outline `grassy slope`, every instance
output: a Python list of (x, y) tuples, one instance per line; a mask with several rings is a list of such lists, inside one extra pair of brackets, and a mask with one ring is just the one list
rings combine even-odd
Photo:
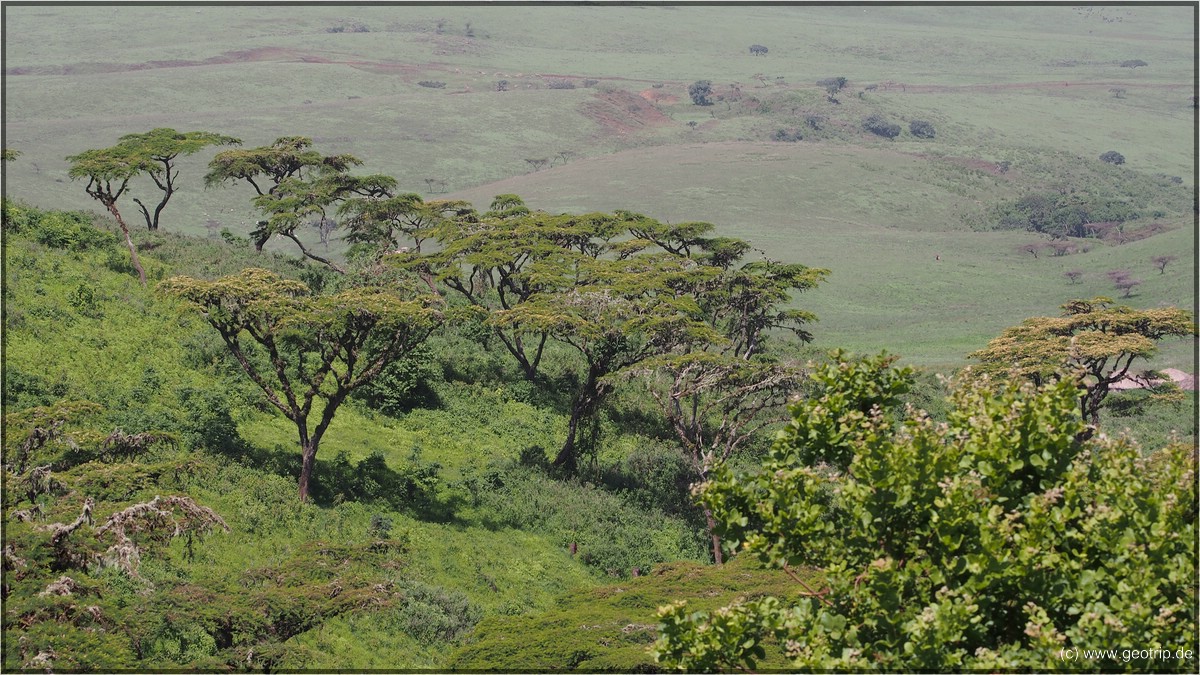
[[(874, 352), (884, 347), (921, 365), (955, 365), (1005, 328), (1033, 315), (1058, 313), (1058, 306), (1071, 298), (1115, 293), (1103, 272), (1125, 267), (1146, 281), (1128, 302), (1136, 306), (1156, 306), (1160, 301), (1189, 307), (1193, 302), (1194, 232), (1176, 219), (1177, 230), (1121, 246), (1095, 245), (1089, 253), (1034, 259), (1016, 247), (1037, 239), (1024, 232), (974, 232), (949, 222), (945, 206), (1004, 187), (1004, 179), (975, 178), (965, 198), (939, 183), (918, 180), (931, 174), (908, 155), (877, 147), (849, 151), (820, 144), (710, 143), (635, 150), (580, 162), (458, 193), (475, 203), (486, 203), (494, 193), (515, 192), (526, 196), (531, 205), (553, 211), (632, 209), (670, 221), (705, 220), (719, 224), (719, 231), (746, 238), (772, 256), (830, 269), (832, 273), (824, 286), (798, 299), (798, 304), (816, 312), (821, 321), (815, 328), (818, 345)], [(1161, 276), (1149, 260), (1159, 254), (1177, 254), (1181, 258)], [(1186, 352), (1173, 352), (1162, 366), (1191, 367)], [(1061, 274), (1070, 268), (1087, 271), (1080, 284), (1071, 286)], [(770, 177), (750, 179), (768, 169), (740, 172), (742, 166), (769, 166)], [(923, 217), (940, 213), (942, 219), (923, 228)], [(843, 189), (836, 189), (824, 174), (837, 174)]]
[[(587, 671), (642, 672), (654, 666), (648, 650), (656, 638), (656, 608), (683, 599), (695, 610), (714, 609), (736, 601), (769, 595), (787, 599), (795, 595), (796, 584), (778, 570), (762, 570), (749, 560), (738, 557), (722, 568), (680, 563), (656, 567), (651, 574), (612, 585), (574, 592), (560, 598), (555, 608), (540, 614), (521, 617), (493, 617), (482, 622), (475, 632), (446, 662), (451, 669), (480, 670), (562, 671), (576, 669)], [(778, 650), (768, 643), (768, 657), (760, 665), (764, 668), (783, 668), (788, 665)]]
[[(565, 423), (559, 413), (513, 400), (496, 391), (449, 383), (441, 388), (442, 408), (412, 411), (401, 423), (349, 402), (338, 415), (322, 448), (317, 481), (330, 470), (332, 457), (345, 450), (353, 463), (378, 450), (392, 470), (433, 462), (442, 463), (436, 499), (445, 505), (434, 523), (419, 509), (397, 510), (384, 502), (302, 505), (295, 499), (295, 430), (278, 417), (251, 409), (261, 396), (238, 377), (221, 376), (221, 368), (205, 366), (204, 350), (221, 349), (199, 318), (138, 285), (135, 278), (108, 268), (124, 257), (117, 246), (82, 253), (54, 250), (8, 235), (5, 256), (5, 367), (11, 377), (14, 372), (105, 406), (95, 424), (103, 435), (116, 425), (130, 432), (187, 425), (179, 391), (189, 387), (239, 400), (240, 433), (249, 453), (278, 453), (286, 470), (278, 475), (185, 445), (131, 463), (87, 464), (63, 475), (73, 492), (46, 503), (48, 520), (70, 521), (84, 495), (96, 496), (99, 515), (157, 495), (185, 493), (222, 515), (233, 531), (206, 538), (192, 561), (177, 544), (161, 554), (145, 556), (144, 577), (169, 594), (182, 582), (213, 589), (253, 569), (285, 566), (306, 555), (313, 541), (352, 547), (370, 544), (372, 517), (388, 518), (406, 546), (392, 568), (364, 570), (379, 583), (419, 583), (462, 596), (484, 616), (548, 609), (564, 592), (593, 587), (605, 574), (568, 554), (565, 543), (575, 537), (582, 553), (607, 546), (618, 520), (645, 539), (639, 554), (658, 561), (703, 557), (680, 519), (636, 507), (621, 498), (582, 486), (555, 485), (559, 498), (539, 515), (548, 522), (512, 517), (499, 524), (466, 504), (474, 490), (462, 480), (508, 464), (531, 442), (551, 447)], [(394, 606), (344, 617), (291, 641), (288, 664), (321, 668), (346, 667), (433, 668), (442, 662), (447, 642), (406, 635), (407, 613)], [(149, 237), (197, 272), (264, 259), (232, 251), (226, 245), (196, 244), (192, 250), (178, 236)], [(150, 251), (142, 254), (152, 278), (170, 272)], [(91, 291), (96, 303), (85, 312), (77, 299), (80, 287)], [(644, 439), (615, 439), (623, 447), (645, 445)], [(522, 483), (528, 491), (538, 491), (537, 479)], [(119, 584), (101, 594), (119, 598)], [(108, 576), (95, 579), (101, 585), (117, 583)]]

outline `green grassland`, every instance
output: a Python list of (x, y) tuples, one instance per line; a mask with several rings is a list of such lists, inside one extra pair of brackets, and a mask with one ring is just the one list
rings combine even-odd
[[(828, 280), (793, 303), (818, 315), (812, 356), (840, 346), (863, 354), (887, 350), (926, 370), (915, 402), (938, 406), (932, 372), (954, 369), (1005, 328), (1076, 298), (1109, 295), (1138, 308), (1196, 305), (1194, 6), (381, 6), (4, 6), (4, 144), (23, 153), (4, 165), (4, 195), (46, 209), (101, 210), (68, 175), (64, 157), (160, 126), (234, 134), (250, 148), (287, 135), (308, 135), (322, 154), (350, 152), (365, 160), (361, 172), (393, 174), (403, 190), (486, 206), (496, 194), (517, 193), (533, 208), (569, 212), (632, 210), (669, 222), (704, 221), (754, 244), (756, 254), (831, 270)], [(540, 468), (561, 442), (568, 421), (563, 402), (520, 381), (505, 355), (448, 330), (427, 345), (424, 398), (389, 414), (354, 399), (341, 408), (318, 457), (313, 505), (296, 501), (296, 429), (266, 405), (203, 320), (153, 291), (154, 283), (176, 273), (211, 279), (253, 265), (305, 280), (314, 273), (288, 242), (271, 242), (263, 254), (222, 241), (222, 228), (244, 237), (258, 218), (249, 186), (202, 187), (210, 149), (179, 161), (181, 189), (164, 213), (164, 233), (134, 232), (152, 287), (140, 288), (105, 216), (103, 243), (56, 247), (4, 232), (5, 414), (74, 397), (102, 404), (82, 425), (97, 432), (167, 430), (180, 440), (128, 461), (82, 461), (61, 475), (63, 490), (41, 498), (42, 522), (70, 522), (90, 494), (98, 518), (158, 494), (186, 494), (224, 517), (231, 530), (146, 550), (140, 582), (108, 569), (79, 574), (109, 632), (42, 622), (27, 635), (64, 655), (58, 669), (212, 669), (231, 653), (208, 638), (230, 614), (244, 613), (260, 656), (237, 652), (248, 668), (648, 670), (656, 606), (677, 598), (701, 608), (788, 590), (784, 580), (745, 561), (709, 567), (702, 515), (687, 501), (687, 475), (668, 432), (630, 422), (648, 397), (633, 385), (621, 386), (602, 425), (602, 444), (583, 479), (559, 481)], [(993, 229), (993, 209), (1026, 195), (1062, 189), (1127, 201), (1140, 217), (1125, 225), (1131, 241), (1072, 239), (1081, 252), (1034, 257), (1020, 247), (1049, 239), (1029, 231)], [(1106, 414), (1113, 433), (1127, 428), (1148, 450), (1195, 432), (1194, 393), (1175, 403), (1135, 391), (1117, 396)], [(40, 616), (69, 611), (72, 599), (37, 596), (53, 577), (35, 575), (15, 581), (5, 609)], [(1150, 366), (1195, 371), (1195, 340), (1164, 342)], [(5, 512), (5, 540), (23, 546), (43, 535)], [(893, 141), (864, 132), (860, 121), (874, 113), (903, 128)], [(1123, 299), (1104, 273), (1123, 268), (1144, 282)], [(714, 105), (693, 105), (687, 86), (702, 78), (713, 81)], [(326, 247), (312, 229), (302, 239), (339, 261), (346, 247), (338, 232)], [(833, 104), (817, 80), (838, 75), (850, 81)], [(551, 376), (566, 370), (571, 355), (553, 349), (546, 359)], [(914, 138), (907, 125), (915, 119), (933, 123), (936, 138)], [(27, 660), (5, 635), (4, 671)], [(571, 154), (536, 172), (525, 160)], [(797, 143), (771, 140), (781, 128), (804, 135)], [(1098, 161), (1110, 149), (1126, 156), (1120, 167)], [(1151, 257), (1178, 256), (1160, 275)], [(123, 197), (122, 212), (136, 229), (137, 212)], [(296, 629), (286, 640), (268, 635), (283, 625)], [(142, 180), (132, 196), (157, 194)]]
[[(1118, 148), (1128, 163), (1118, 169), (1130, 183), (1151, 175), (1186, 176), (1194, 163), (1190, 14), (1186, 7), (307, 7), (303, 13), (268, 8), (129, 8), (112, 15), (98, 8), (9, 8), (5, 123), (7, 145), (23, 149), (20, 161), (7, 166), (7, 190), (41, 205), (93, 208), (78, 186), (67, 181), (64, 156), (154, 126), (207, 128), (263, 145), (279, 135), (305, 134), (324, 152), (351, 152), (366, 160), (365, 170), (396, 175), (402, 187), (428, 196), (462, 197), (484, 206), (495, 193), (515, 192), (550, 211), (627, 208), (665, 219), (710, 221), (783, 259), (834, 269), (829, 285), (805, 299), (821, 315), (821, 343), (868, 349), (887, 344), (917, 364), (957, 364), (999, 329), (1032, 314), (1053, 312), (1069, 293), (1052, 262), (1023, 261), (1013, 251), (1022, 235), (976, 233), (983, 207), (1042, 188), (1049, 182), (1096, 182), (1106, 168), (1094, 158)], [(215, 237), (222, 227), (243, 233), (256, 218), (245, 186), (202, 190), (198, 178), (208, 154), (180, 161), (186, 181), (167, 212), (167, 228)], [(1142, 269), (1145, 256), (1193, 250), (1190, 183), (1144, 190), (1167, 226), (1186, 230), (1135, 250), (1070, 257), (1069, 264), (1103, 274), (1103, 264)], [(937, 138), (880, 140), (857, 127), (869, 113), (902, 125), (915, 118), (933, 122)], [(1181, 259), (1172, 282), (1141, 286), (1135, 303), (1181, 302), (1193, 297)], [(718, 95), (739, 83), (742, 99), (695, 107), (687, 85), (710, 78)], [(836, 74), (850, 79), (838, 106), (814, 82)], [(528, 159), (572, 153), (568, 162), (529, 175)], [(793, 144), (768, 141), (775, 128), (800, 128), (806, 140)], [(599, 80), (590, 88), (548, 89), (554, 78)], [(429, 196), (427, 178), (441, 179), (450, 193)], [(757, 42), (771, 47), (766, 57), (751, 56), (745, 46)], [(820, 132), (805, 127), (805, 117), (825, 118)], [(1151, 64), (1123, 69), (1119, 63), (1136, 57)], [(986, 167), (1009, 161), (1011, 171), (998, 175)], [(417, 85), (422, 79), (447, 83), (442, 90)], [(89, 21), (114, 31), (83, 31)], [(84, 32), (86, 45), (62, 37)], [(510, 91), (496, 91), (496, 81), (510, 81)]]

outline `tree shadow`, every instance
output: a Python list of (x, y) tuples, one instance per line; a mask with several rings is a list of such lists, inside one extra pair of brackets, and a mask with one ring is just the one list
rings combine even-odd
[[(377, 451), (355, 464), (343, 450), (331, 459), (316, 458), (309, 489), (310, 498), (314, 504), (327, 508), (349, 501), (386, 507), (391, 510), (407, 514), (421, 521), (443, 523), (452, 522), (465, 500), (461, 495), (442, 490), (441, 467), (438, 463), (420, 463), (397, 470), (387, 465), (383, 453)], [(214, 452), (247, 467), (285, 477), (298, 482), (301, 468), (301, 455), (298, 447), (293, 449), (279, 442), (269, 449), (251, 445), (239, 437)]]

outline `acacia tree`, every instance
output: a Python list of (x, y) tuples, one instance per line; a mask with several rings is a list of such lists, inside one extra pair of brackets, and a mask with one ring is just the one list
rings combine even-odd
[[(488, 212), (481, 214), (456, 204), (454, 217), (441, 220), (431, 233), (441, 250), (425, 256), (398, 256), (397, 263), (420, 271), (431, 270), (438, 280), (479, 308), (491, 313), (513, 309), (539, 295), (567, 289), (575, 285), (574, 271), (583, 258), (595, 258), (607, 250), (607, 243), (621, 230), (613, 219), (602, 214), (558, 215), (530, 211), (516, 194), (496, 195)], [(528, 381), (537, 382), (542, 357), (551, 334), (546, 330), (529, 328), (511, 316), (506, 322), (489, 324)]]
[(321, 263), (341, 274), (346, 274), (342, 267), (306, 247), (295, 231), (315, 217), (321, 222), (327, 222), (330, 209), (338, 202), (353, 195), (373, 199), (389, 198), (396, 184), (395, 178), (382, 175), (358, 177), (339, 172), (327, 172), (308, 179), (297, 177), (286, 178), (267, 193), (254, 198), (253, 202), (268, 218), (258, 222), (258, 228), (251, 232), (257, 250), (261, 251), (262, 247), (272, 235), (278, 235), (291, 240), (306, 257)]
[[(162, 283), (161, 290), (198, 307), (250, 379), (262, 390), (268, 401), (296, 426), (302, 458), (299, 480), (299, 499), (306, 501), (319, 444), (339, 407), (350, 393), (374, 379), (387, 364), (414, 351), (442, 321), (443, 314), (431, 304), (431, 297), (409, 293), (407, 300), (392, 292), (360, 287), (329, 296), (313, 297), (303, 283), (283, 278), (264, 270), (252, 268), (211, 282), (176, 276)], [(318, 412), (313, 407), (318, 398), (322, 403)]]
[[(812, 374), (817, 392), (792, 407), (793, 420), (759, 467), (741, 473), (722, 466), (697, 492), (717, 516), (729, 546), (791, 576), (797, 586), (792, 598), (758, 598), (714, 611), (690, 611), (684, 601), (661, 608), (655, 658), (666, 667), (697, 672), (753, 670), (771, 641), (794, 669), (825, 671), (1059, 671), (1070, 655), (1098, 644), (1127, 644), (1132, 635), (1155, 647), (1195, 644), (1194, 591), (1196, 508), (1194, 449), (1181, 444), (1144, 459), (1140, 449), (1121, 441), (1079, 439), (1085, 427), (1076, 410), (1074, 387), (1066, 380), (1040, 388), (1012, 382), (997, 392), (979, 382), (956, 385), (944, 424), (919, 411), (899, 409), (900, 395), (912, 385), (910, 372), (891, 369), (887, 357), (855, 362), (837, 354), (837, 362)], [(1116, 650), (1084, 666), (1104, 670), (1161, 667), (1162, 660), (1131, 662)], [(1175, 667), (1189, 672), (1194, 667), (1180, 659)]]
[[(784, 308), (794, 293), (814, 289), (829, 271), (770, 260), (741, 262), (750, 245), (739, 239), (709, 236), (714, 228), (710, 223), (696, 222), (669, 225), (635, 214), (624, 214), (632, 234), (676, 255), (719, 270), (710, 280), (693, 288), (694, 297), (700, 310), (699, 316), (717, 338), (680, 346), (673, 353), (649, 360), (630, 373), (644, 377), (665, 418), (679, 440), (697, 483), (706, 479), (711, 468), (728, 457), (764, 427), (785, 420), (785, 403), (799, 388), (804, 372), (796, 363), (780, 362), (765, 353), (769, 332), (789, 332), (804, 343), (813, 339), (805, 327), (816, 318), (809, 312)], [(724, 561), (711, 512), (704, 509), (715, 563)]]
[(1006, 330), (983, 349), (968, 355), (981, 363), (978, 371), (1002, 376), (1011, 375), (1040, 384), (1067, 379), (1078, 388), (1080, 413), (1094, 426), (1099, 423), (1099, 411), (1113, 384), (1124, 378), (1135, 360), (1147, 359), (1155, 353), (1157, 342), (1169, 337), (1195, 335), (1196, 327), (1190, 312), (1172, 307), (1140, 310), (1114, 304), (1110, 298), (1098, 297), (1091, 300), (1074, 300), (1062, 306), (1063, 314), (1059, 317), (1035, 317)]
[(304, 255), (344, 274), (342, 269), (331, 261), (310, 251), (296, 235), (296, 229), (313, 216), (325, 217), (330, 206), (340, 200), (354, 195), (372, 197), (390, 197), (396, 185), (394, 178), (380, 175), (351, 177), (347, 171), (363, 162), (351, 154), (323, 155), (311, 149), (312, 140), (302, 136), (280, 137), (272, 145), (248, 149), (234, 149), (218, 153), (211, 162), (205, 180), (208, 187), (223, 185), (230, 182), (245, 181), (258, 193), (253, 203), (268, 216), (250, 233), (259, 252), (272, 235), (278, 234), (292, 240)]
[(377, 198), (357, 197), (346, 199), (339, 207), (337, 212), (349, 230), (346, 238), (352, 248), (352, 255), (370, 255), (377, 258), (388, 252), (401, 252), (401, 237), (412, 242), (412, 253), (420, 254), (423, 243), (432, 236), (435, 227), (454, 217), (474, 212), (469, 203), (459, 200), (424, 200), (415, 192)]
[(120, 138), (119, 145), (127, 148), (129, 152), (145, 155), (150, 161), (145, 172), (163, 194), (161, 199), (152, 212), (145, 203), (136, 197), (132, 200), (138, 204), (149, 230), (158, 230), (161, 213), (176, 190), (177, 169), (175, 161), (178, 157), (192, 155), (208, 146), (225, 145), (240, 145), (240, 139), (205, 131), (179, 132), (170, 128), (157, 128), (145, 133), (127, 135)]
[(135, 153), (119, 146), (102, 150), (90, 150), (66, 158), (71, 164), (68, 174), (72, 179), (87, 178), (86, 192), (93, 198), (102, 203), (118, 223), (131, 256), (131, 263), (137, 272), (141, 285), (146, 286), (146, 275), (139, 258), (128, 227), (117, 208), (117, 200), (125, 194), (132, 178), (153, 168), (152, 160), (144, 154)]
[[(109, 148), (92, 150), (66, 158), (74, 164), (85, 163), (94, 167), (104, 162), (124, 167), (117, 173), (132, 172), (123, 179), (121, 187), (127, 188), (129, 179), (141, 174), (147, 175), (164, 194), (152, 211), (141, 199), (133, 198), (144, 217), (148, 230), (158, 230), (161, 213), (176, 190), (177, 169), (175, 161), (180, 156), (192, 155), (208, 146), (241, 144), (239, 139), (205, 131), (179, 132), (170, 128), (157, 128), (148, 132), (137, 134), (129, 134), (121, 137), (117, 145)], [(88, 174), (82, 173), (71, 173), (72, 178)], [(92, 195), (103, 203), (106, 199)], [(122, 189), (112, 193), (118, 196)]]
[(594, 257), (575, 252), (564, 255), (579, 264), (558, 267), (559, 282), (555, 290), (540, 293), (512, 308), (493, 313), (490, 322), (499, 327), (512, 328), (548, 335), (576, 350), (583, 359), (583, 372), (570, 404), (567, 436), (552, 465), (570, 475), (576, 473), (582, 444), (585, 450), (593, 439), (581, 433), (582, 427), (592, 421), (614, 385), (612, 377), (654, 356), (667, 353), (680, 345), (719, 339), (698, 317), (699, 308), (687, 291), (712, 277), (713, 271), (668, 254), (653, 254), (617, 259)]

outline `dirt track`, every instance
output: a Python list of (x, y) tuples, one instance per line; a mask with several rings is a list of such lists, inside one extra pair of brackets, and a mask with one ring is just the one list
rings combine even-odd
[[(202, 60), (183, 60), (151, 61), (132, 64), (110, 63), (83, 63), (58, 66), (18, 67), (6, 69), (5, 74), (10, 76), (33, 75), (69, 75), (141, 71), (166, 68), (196, 67), (237, 63), (276, 62), (338, 64), (379, 73), (412, 74), (434, 70), (457, 72), (457, 68), (438, 63), (416, 64), (361, 59), (342, 54), (306, 51), (275, 47), (264, 47), (255, 49), (230, 51)], [(1025, 89), (1046, 90), (1077, 88), (1108, 88), (1112, 87), (1141, 88), (1192, 89), (1192, 83), (1143, 83), (1118, 80), (1086, 81), (1055, 80), (1051, 81), (956, 85), (885, 82), (878, 83), (874, 93), (976, 93), (1003, 92)], [(590, 77), (614, 81), (648, 83), (660, 80), (604, 76), (595, 74), (581, 75), (554, 73), (526, 73), (507, 76), (571, 79)], [(787, 89), (819, 88), (815, 85), (786, 86)], [(852, 86), (851, 90), (857, 90), (860, 86)]]

